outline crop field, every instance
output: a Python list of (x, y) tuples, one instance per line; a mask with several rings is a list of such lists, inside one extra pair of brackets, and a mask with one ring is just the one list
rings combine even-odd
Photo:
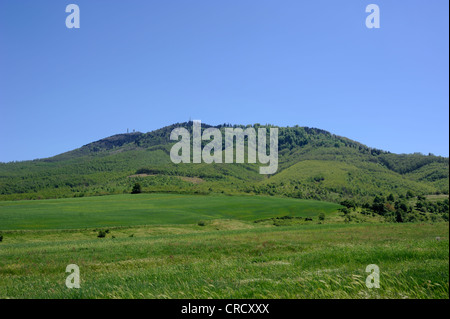
[(264, 196), (205, 196), (162, 194), (128, 194), (119, 195), (36, 201), (18, 201), (0, 202), (0, 230), (41, 229), (71, 229), (121, 226), (183, 224), (195, 223), (200, 220), (221, 219), (225, 218), (252, 221), (265, 218), (286, 216), (309, 217), (317, 216), (321, 212), (328, 214), (336, 211), (340, 206), (336, 204), (311, 200), (303, 200), (279, 198)]
[[(337, 218), (339, 205), (316, 201), (257, 196), (211, 196), (160, 194), (139, 194), (36, 201), (0, 202), (0, 235), (4, 236), (0, 244), (0, 298), (449, 298), (449, 224), (445, 222), (396, 224), (376, 222), (366, 223), (339, 223)], [(65, 286), (66, 268), (71, 263), (80, 267), (81, 289), (69, 289)], [(368, 288), (365, 283), (368, 274), (365, 270), (368, 264), (376, 264), (380, 270), (380, 288)], [(263, 219), (282, 216), (308, 217), (313, 220), (277, 226), (270, 222), (254, 222)], [(97, 237), (100, 230), (108, 230), (104, 238)], [(317, 217), (320, 212), (325, 213), (325, 220), (320, 221)]]

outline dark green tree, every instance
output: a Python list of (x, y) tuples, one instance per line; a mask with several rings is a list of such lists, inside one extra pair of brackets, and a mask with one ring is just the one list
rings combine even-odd
[(377, 196), (374, 199), (371, 209), (376, 213), (380, 215), (384, 215), (386, 211), (385, 204), (384, 206), (385, 201), (384, 197), (380, 196), (381, 197)]
[(397, 223), (403, 223), (404, 220), (402, 215), (401, 211), (396, 211), (395, 214), (395, 219)]
[(356, 203), (354, 201), (350, 200), (345, 200), (340, 202), (341, 205), (347, 207), (348, 209), (352, 209), (356, 208)]
[(138, 183), (135, 183), (132, 189), (131, 193), (133, 194), (137, 194), (142, 192), (141, 187), (142, 186)]

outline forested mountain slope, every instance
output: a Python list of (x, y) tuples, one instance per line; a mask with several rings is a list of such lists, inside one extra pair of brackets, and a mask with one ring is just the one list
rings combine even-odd
[[(19, 162), (0, 163), (0, 199), (33, 199), (81, 196), (129, 192), (135, 182), (140, 182), (144, 191), (158, 192), (219, 193), (234, 194), (238, 193), (263, 194), (337, 201), (348, 197), (360, 200), (379, 194), (403, 194), (408, 191), (418, 194), (449, 193), (449, 159), (433, 155), (411, 154), (396, 154), (372, 148), (344, 137), (337, 136), (321, 129), (302, 127), (279, 127), (279, 169), (273, 176), (259, 175), (259, 167), (263, 164), (173, 164), (170, 160), (170, 149), (174, 142), (169, 139), (172, 128), (183, 126), (192, 132), (192, 122), (174, 124), (148, 133), (136, 132), (116, 135), (91, 143), (74, 150), (50, 158)], [(232, 125), (225, 124), (216, 127), (222, 130)], [(202, 128), (211, 127), (202, 123)], [(234, 125), (233, 127), (250, 127)], [(259, 124), (252, 126), (258, 128)]]

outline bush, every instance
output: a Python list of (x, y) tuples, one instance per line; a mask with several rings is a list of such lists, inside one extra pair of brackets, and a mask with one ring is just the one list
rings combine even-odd
[(141, 187), (142, 186), (138, 183), (135, 183), (132, 189), (131, 193), (133, 194), (137, 194), (142, 192)]
[(0, 242), (4, 241), (3, 240), (3, 235), (0, 235)]
[(206, 224), (206, 222), (204, 221), (199, 221), (198, 224), (198, 226), (205, 226)]
[(320, 221), (324, 221), (325, 219), (325, 215), (323, 212), (319, 214), (318, 217)]
[(340, 202), (341, 205), (346, 207), (348, 209), (352, 209), (356, 208), (356, 203), (354, 201), (350, 200), (345, 200)]
[(398, 223), (403, 223), (404, 221), (404, 217), (402, 215), (401, 211), (396, 211), (395, 214), (395, 221)]
[(102, 238), (106, 237), (106, 232), (101, 230), (98, 232), (98, 237), (97, 235), (98, 238)]
[(409, 190), (408, 190), (406, 194), (406, 198), (409, 199), (414, 197), (415, 196), (414, 193)]

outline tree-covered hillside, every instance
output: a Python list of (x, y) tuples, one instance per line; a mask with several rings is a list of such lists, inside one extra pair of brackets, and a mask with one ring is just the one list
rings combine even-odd
[[(273, 176), (259, 175), (259, 167), (263, 164), (173, 164), (170, 160), (170, 149), (174, 142), (170, 140), (170, 133), (176, 127), (185, 127), (192, 133), (192, 122), (174, 124), (148, 133), (132, 133), (115, 135), (50, 158), (22, 162), (0, 163), (0, 200), (52, 198), (124, 193), (130, 192), (135, 182), (139, 182), (144, 192), (219, 193), (234, 194), (260, 194), (339, 201), (348, 197), (362, 201), (377, 195), (404, 194), (409, 191), (419, 195), (449, 193), (449, 159), (433, 155), (411, 154), (395, 154), (369, 147), (355, 141), (319, 129), (304, 127), (279, 127), (279, 169)], [(251, 127), (226, 124), (215, 126), (223, 131), (227, 127)], [(269, 127), (256, 124), (252, 127)], [(203, 129), (211, 126), (202, 124)]]

